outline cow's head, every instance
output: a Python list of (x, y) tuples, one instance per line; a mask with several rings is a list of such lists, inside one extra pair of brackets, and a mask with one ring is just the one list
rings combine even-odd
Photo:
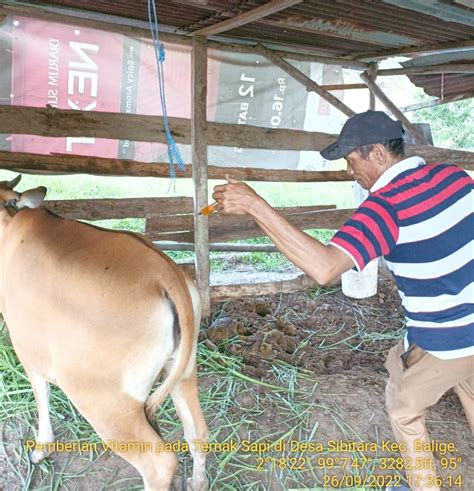
[(11, 181), (4, 181), (0, 182), (0, 212), (3, 216), (3, 221), (7, 220), (13, 216), (17, 210), (24, 208), (35, 208), (40, 206), (45, 196), (47, 191), (45, 187), (39, 187), (20, 193), (14, 191), (15, 186), (21, 181), (21, 175), (19, 175)]

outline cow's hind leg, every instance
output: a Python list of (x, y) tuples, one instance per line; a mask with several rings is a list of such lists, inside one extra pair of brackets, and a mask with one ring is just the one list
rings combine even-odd
[(88, 394), (86, 399), (69, 394), (71, 399), (84, 417), (90, 422), (101, 438), (105, 445), (134, 466), (142, 476), (146, 491), (168, 491), (171, 487), (172, 480), (177, 468), (178, 460), (174, 452), (163, 451), (165, 442), (152, 427), (145, 416), (144, 404), (125, 395), (119, 397), (115, 394), (110, 394), (106, 398), (102, 392), (97, 398), (89, 399), (92, 394)]
[(193, 476), (187, 480), (188, 490), (197, 491), (206, 491), (208, 488), (208, 482), (205, 471), (206, 453), (202, 449), (201, 443), (206, 443), (208, 439), (208, 430), (198, 398), (198, 389), (196, 371), (195, 369), (191, 376), (184, 380), (179, 381), (171, 392), (171, 396), (175, 405), (177, 413), (183, 424), (184, 435), (193, 457)]
[(47, 380), (40, 376), (35, 372), (25, 368), (33, 389), (38, 411), (38, 429), (35, 448), (29, 454), (29, 458), (32, 463), (37, 464), (41, 462), (45, 458), (50, 455), (54, 440), (54, 436), (51, 424), (49, 409), (49, 384)]

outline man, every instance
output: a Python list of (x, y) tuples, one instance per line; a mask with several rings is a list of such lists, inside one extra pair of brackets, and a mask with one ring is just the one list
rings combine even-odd
[(415, 490), (435, 490), (439, 488), (425, 424), (425, 409), (433, 404), (449, 389), (454, 387), (465, 410), (470, 426), (474, 432), (474, 185), (469, 175), (457, 166), (444, 164), (426, 165), (421, 157), (404, 158), (403, 126), (382, 112), (368, 111), (351, 117), (345, 124), (337, 141), (322, 151), (322, 156), (329, 160), (346, 158), (348, 174), (371, 193), (350, 219), (335, 235), (328, 245), (324, 245), (290, 224), (247, 185), (230, 178), (228, 184), (215, 187), (213, 197), (219, 204), (218, 209), (225, 213), (251, 216), (272, 240), (280, 251), (321, 285), (327, 283), (354, 266), (360, 271), (374, 258), (384, 256), (397, 284), (406, 316), (407, 333), (404, 340), (390, 350), (386, 363), (390, 375), (386, 390), (386, 405), (393, 431), (403, 456), (407, 458), (406, 472), (410, 487)]

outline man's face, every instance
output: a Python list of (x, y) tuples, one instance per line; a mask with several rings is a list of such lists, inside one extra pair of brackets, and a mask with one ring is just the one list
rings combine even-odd
[(353, 151), (345, 157), (347, 164), (347, 174), (360, 184), (362, 188), (369, 190), (377, 180), (380, 174), (380, 165), (376, 157), (371, 151), (367, 160), (357, 151)]

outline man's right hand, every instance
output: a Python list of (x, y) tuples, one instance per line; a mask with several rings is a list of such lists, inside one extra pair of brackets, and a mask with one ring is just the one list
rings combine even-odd
[(218, 204), (217, 209), (225, 214), (240, 215), (252, 215), (259, 203), (264, 202), (264, 201), (250, 186), (227, 175), (226, 178), (229, 184), (218, 185), (214, 187), (213, 198)]

